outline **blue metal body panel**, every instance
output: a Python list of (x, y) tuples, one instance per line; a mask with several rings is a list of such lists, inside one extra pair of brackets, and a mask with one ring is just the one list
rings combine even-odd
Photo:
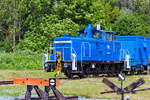
[[(119, 61), (120, 53), (120, 47), (121, 49), (120, 43), (112, 41), (103, 41), (98, 39), (90, 38), (73, 37), (59, 37), (54, 39), (54, 54), (56, 54), (57, 51), (59, 51), (61, 52), (62, 60), (71, 60), (71, 50), (73, 54), (74, 53), (75, 53), (77, 57), (77, 61), (82, 61), (80, 60), (89, 61)], [(56, 43), (55, 41), (61, 41), (65, 43)], [(66, 43), (63, 41), (70, 41), (73, 43)], [(57, 55), (53, 55), (55, 56)]]
[(116, 36), (116, 41), (119, 41), (121, 44), (121, 49), (127, 52), (125, 53), (122, 52), (121, 55), (121, 59), (124, 60), (125, 58), (125, 54), (129, 54), (130, 56), (130, 62), (131, 66), (136, 66), (145, 65), (145, 67), (148, 63), (149, 49), (149, 41), (148, 37), (140, 36)]
[[(120, 59), (120, 50), (121, 46), (119, 42), (115, 42), (113, 38), (114, 38), (113, 36), (114, 32), (110, 31), (101, 30), (97, 30), (93, 28), (92, 27), (90, 23), (88, 26), (88, 27), (85, 28), (85, 30), (82, 30), (78, 31), (80, 35), (81, 34), (84, 33), (84, 35), (83, 37), (79, 36), (75, 37), (66, 36), (66, 35), (63, 37), (58, 37), (54, 39), (54, 56), (50, 58), (52, 59), (50, 60), (56, 60), (56, 52), (59, 51), (61, 52), (62, 60), (63, 61), (70, 61), (72, 60), (71, 55), (73, 53), (75, 53), (77, 58), (75, 59), (78, 61), (119, 61)], [(93, 32), (97, 32), (101, 35), (100, 38), (95, 38), (92, 36), (96, 33)], [(106, 38), (106, 37), (106, 32), (108, 36), (108, 38)], [(110, 37), (110, 41), (109, 39)]]
[[(62, 60), (63, 61), (72, 61), (72, 53), (75, 53), (76, 57), (76, 61), (125, 61), (126, 57), (126, 55), (130, 55), (130, 65), (133, 66), (145, 66), (148, 64), (149, 52), (149, 39), (148, 37), (140, 36), (116, 36), (116, 38), (114, 41), (114, 32), (110, 31), (100, 30), (93, 29), (90, 23), (84, 30), (81, 30), (77, 31), (79, 32), (78, 36), (74, 37), (71, 37), (66, 35), (63, 37), (58, 37), (54, 39), (54, 55), (50, 57), (50, 60), (56, 60), (56, 52), (59, 51), (61, 52)], [(95, 34), (99, 36), (95, 37), (94, 36)]]

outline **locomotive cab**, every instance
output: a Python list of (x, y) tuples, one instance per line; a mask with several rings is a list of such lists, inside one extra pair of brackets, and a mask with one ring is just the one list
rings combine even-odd
[(92, 24), (88, 24), (88, 28), (87, 26), (84, 30), (80, 30), (78, 31), (78, 35), (79, 37), (90, 38), (94, 38), (99, 39), (105, 41), (113, 41), (114, 39), (114, 32), (112, 31), (101, 30), (98, 26), (99, 26), (99, 24), (95, 30), (92, 26)]

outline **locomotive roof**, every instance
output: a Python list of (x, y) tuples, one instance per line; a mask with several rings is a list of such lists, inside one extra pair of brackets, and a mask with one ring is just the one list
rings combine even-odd
[[(88, 38), (92, 39), (93, 38), (94, 39), (95, 38), (94, 35), (96, 35), (98, 40), (99, 39), (101, 38), (102, 40), (106, 40), (105, 35), (103, 34), (107, 33), (107, 34), (114, 34), (114, 32), (112, 31), (103, 30), (99, 30), (95, 28), (92, 27), (92, 24), (88, 24), (88, 25), (89, 26), (84, 29), (77, 31), (78, 32), (78, 36), (75, 36), (76, 40), (78, 37), (78, 39), (82, 38), (80, 39), (85, 38), (86, 38), (90, 39)], [(69, 40), (73, 38), (75, 38), (70, 36), (69, 36), (65, 34), (64, 37), (60, 37), (53, 39), (56, 40), (64, 40), (68, 39)], [(110, 37), (110, 35), (109, 36), (110, 39), (111, 37), (111, 41), (113, 37), (113, 35)], [(101, 32), (101, 36), (100, 34)], [(100, 33), (97, 33), (98, 32)], [(98, 34), (100, 35), (97, 35)], [(108, 35), (107, 36), (108, 38)]]
[[(108, 32), (113, 33), (115, 32), (108, 30), (110, 31), (104, 30), (98, 30), (93, 28), (92, 31), (95, 32)], [(76, 32), (83, 33), (84, 33), (85, 29), (83, 29)]]

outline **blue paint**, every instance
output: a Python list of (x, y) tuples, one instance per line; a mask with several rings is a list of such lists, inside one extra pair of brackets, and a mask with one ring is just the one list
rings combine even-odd
[[(145, 65), (145, 67), (148, 63), (149, 55), (149, 39), (148, 37), (140, 36), (116, 36), (116, 41), (119, 41), (121, 44), (122, 49), (124, 49), (128, 50), (128, 54), (129, 54), (131, 58), (130, 59), (131, 66), (136, 66)], [(122, 58), (120, 59), (124, 60), (125, 58), (122, 54)]]
[(78, 32), (78, 36), (73, 37), (66, 35), (63, 37), (58, 37), (54, 39), (54, 56), (50, 56), (51, 60), (55, 60), (56, 52), (59, 51), (61, 52), (62, 57), (62, 61), (71, 61), (71, 53), (75, 53), (77, 58), (76, 60), (79, 61), (123, 61), (125, 60), (125, 55), (129, 54), (131, 58), (130, 61), (131, 66), (139, 66), (144, 65), (145, 67), (148, 63), (149, 53), (149, 39), (148, 37), (140, 36), (116, 36), (115, 39), (117, 40), (114, 40), (114, 31), (98, 30), (94, 28), (93, 28), (91, 24), (88, 24), (88, 27), (84, 28), (86, 29), (80, 30)]

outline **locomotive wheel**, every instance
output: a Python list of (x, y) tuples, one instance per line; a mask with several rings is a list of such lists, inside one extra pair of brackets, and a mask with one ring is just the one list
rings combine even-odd
[(115, 75), (113, 73), (109, 73), (107, 74), (109, 77), (113, 77)]
[(134, 71), (131, 71), (130, 74), (133, 75), (134, 75)]
[(126, 71), (122, 72), (126, 75), (128, 75), (128, 71)]
[(50, 72), (49, 68), (47, 68), (43, 69), (47, 72)]
[(72, 79), (73, 78), (73, 74), (69, 73), (66, 75), (67, 77)]
[(49, 72), (50, 72), (50, 68), (48, 67), (50, 67), (48, 63), (45, 63), (44, 66), (44, 71)]
[(89, 76), (87, 74), (83, 73), (79, 74), (78, 73), (79, 78), (87, 78)]
[(72, 75), (71, 70), (68, 66), (68, 68), (66, 68), (64, 72), (67, 77), (69, 78), (73, 78), (73, 73)]
[(138, 75), (142, 74), (142, 71), (138, 71), (137, 73)]

